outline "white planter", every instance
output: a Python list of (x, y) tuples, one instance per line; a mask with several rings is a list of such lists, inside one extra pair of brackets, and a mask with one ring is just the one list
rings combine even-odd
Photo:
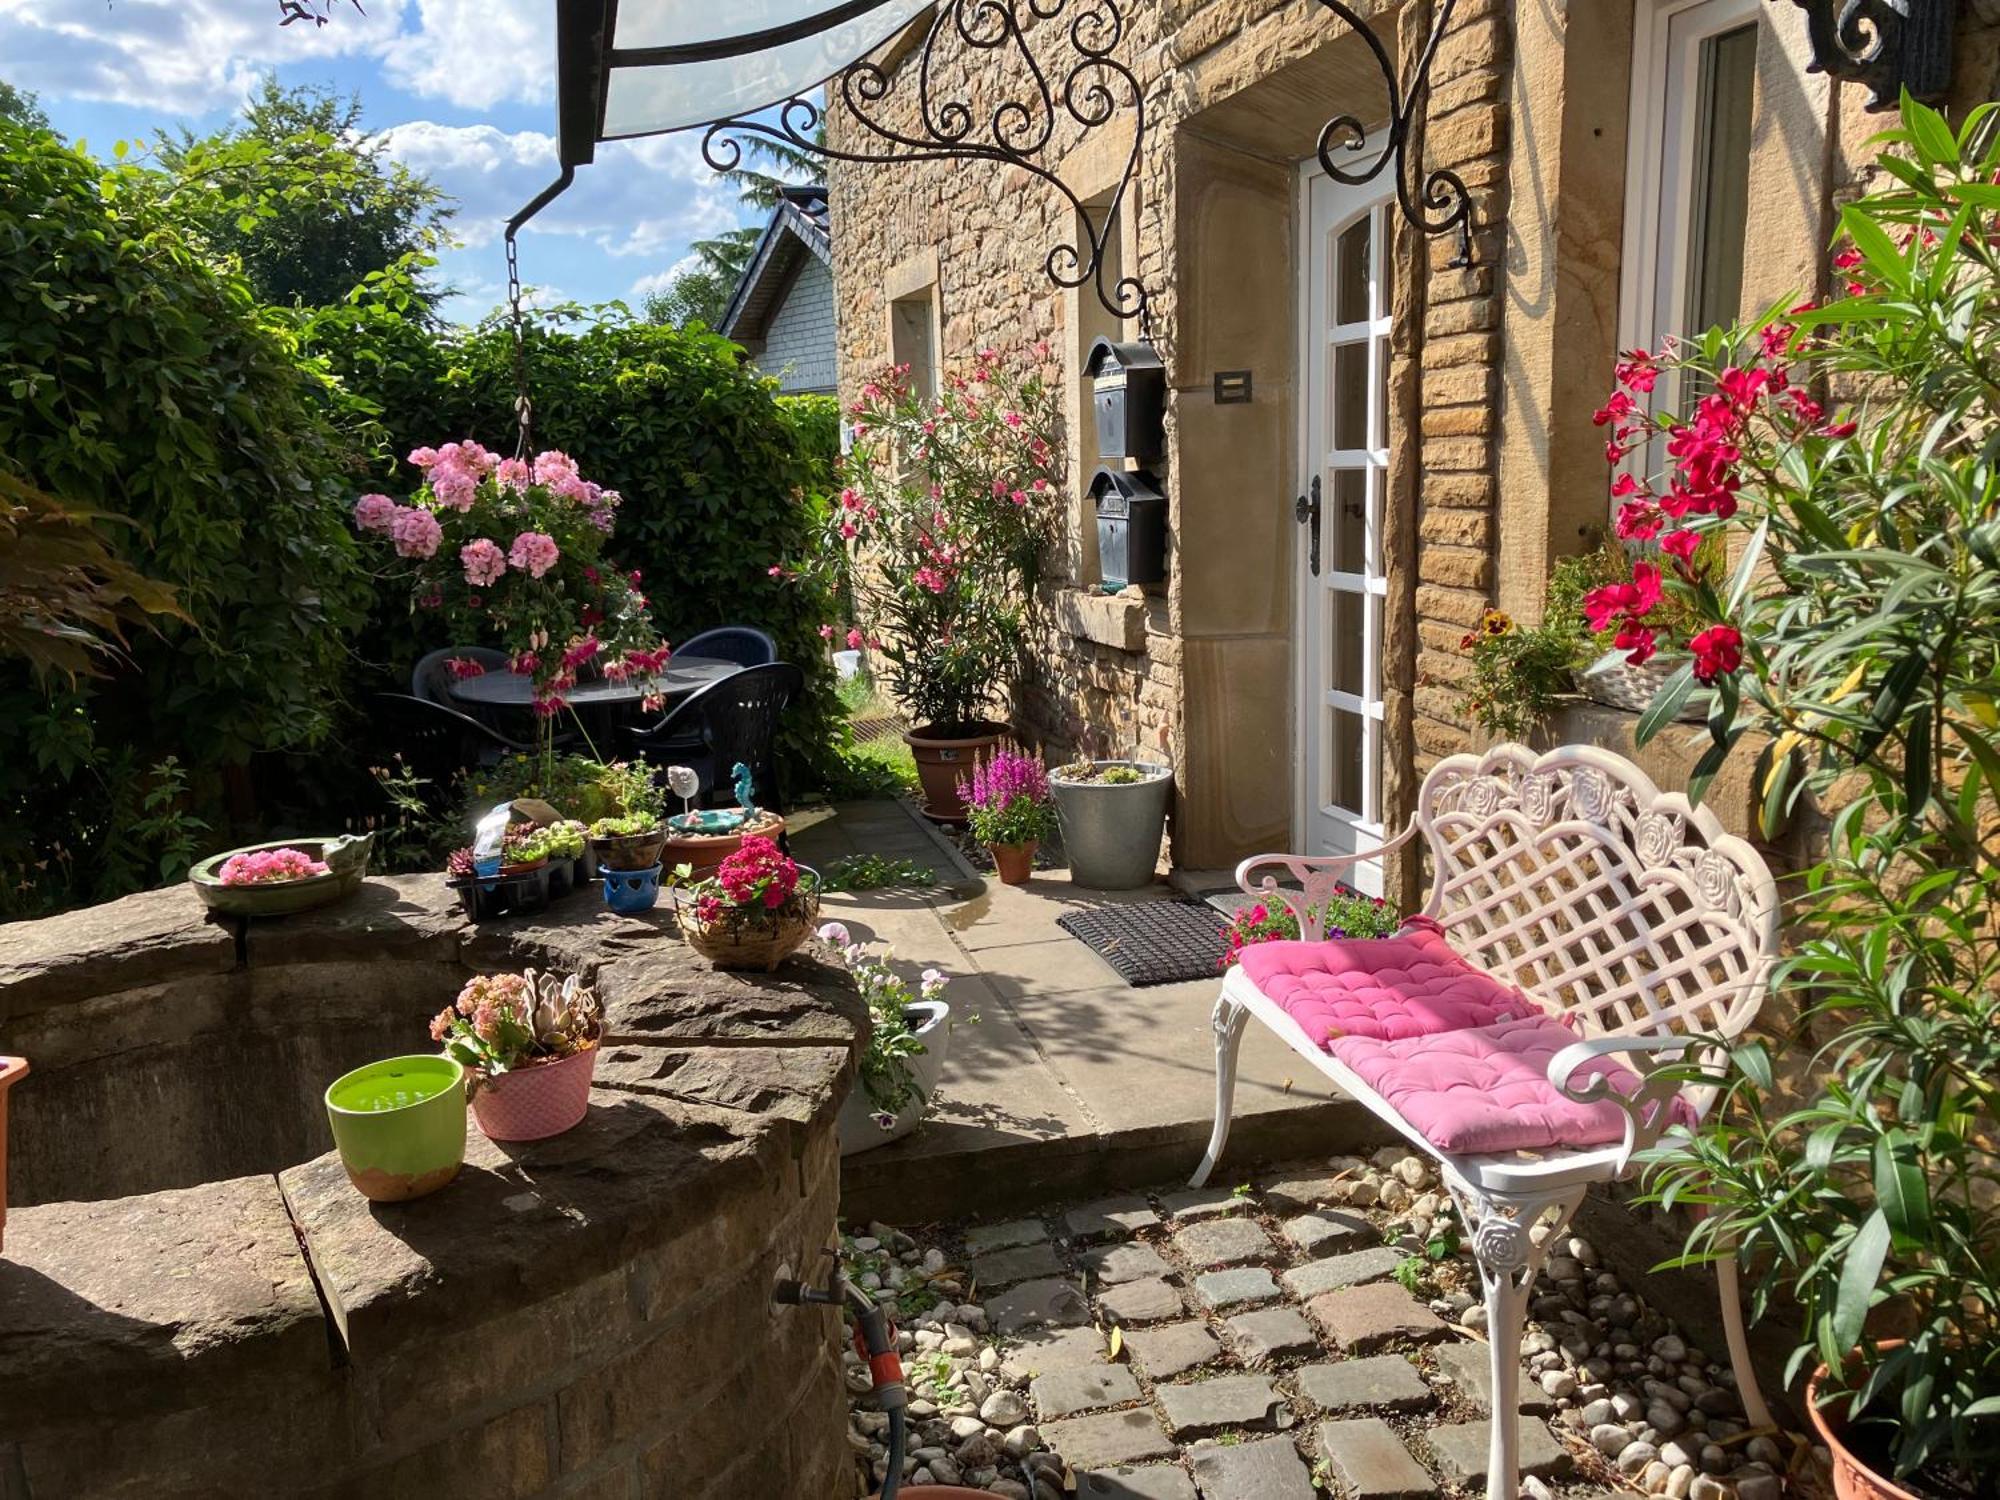
[(947, 1058), (950, 1035), (950, 1006), (942, 1000), (918, 1000), (905, 1007), (905, 1018), (924, 1017), (912, 1030), (926, 1051), (909, 1059), (918, 1096), (903, 1108), (892, 1125), (885, 1129), (874, 1119), (877, 1109), (859, 1078), (844, 1102), (836, 1123), (842, 1157), (878, 1147), (910, 1133), (924, 1119)]
[[(1636, 667), (1621, 659), (1601, 669), (1589, 669), (1576, 673), (1578, 684), (1589, 699), (1601, 705), (1643, 714), (1650, 706), (1658, 692), (1677, 669), (1678, 663), (1651, 661)], [(1698, 689), (1691, 693), (1677, 716), (1677, 720), (1695, 722), (1707, 719), (1710, 695), (1704, 690)]]

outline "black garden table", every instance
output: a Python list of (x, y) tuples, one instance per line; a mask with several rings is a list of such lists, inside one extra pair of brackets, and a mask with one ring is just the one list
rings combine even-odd
[[(621, 681), (594, 679), (580, 682), (565, 696), (570, 711), (575, 713), (589, 735), (600, 739), (600, 748), (611, 754), (611, 746), (622, 743), (621, 729), (654, 717), (642, 707), (648, 697), (663, 699), (666, 710), (691, 693), (743, 670), (739, 663), (713, 658), (677, 655), (660, 674)], [(452, 681), (447, 689), (457, 705), (489, 723), (495, 714), (532, 713), (533, 678), (504, 670)]]

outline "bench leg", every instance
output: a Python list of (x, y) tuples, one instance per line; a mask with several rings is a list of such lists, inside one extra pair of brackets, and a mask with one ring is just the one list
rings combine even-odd
[[(1479, 1194), (1453, 1186), (1452, 1193), (1470, 1235), (1484, 1290), (1491, 1361), (1491, 1399), (1486, 1494), (1489, 1500), (1519, 1500), (1520, 1351), (1532, 1285), (1553, 1244), (1584, 1197), (1582, 1188), (1544, 1195)], [(1550, 1232), (1538, 1245), (1529, 1231), (1551, 1207), (1559, 1211)]]
[(1211, 1139), (1204, 1157), (1190, 1180), (1190, 1186), (1196, 1188), (1205, 1186), (1226, 1145), (1230, 1128), (1238, 1050), (1249, 1013), (1225, 994), (1218, 997), (1211, 1018), (1216, 1054), (1216, 1109)]

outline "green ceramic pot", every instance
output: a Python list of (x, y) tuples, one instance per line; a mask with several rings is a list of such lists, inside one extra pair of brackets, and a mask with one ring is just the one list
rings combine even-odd
[[(191, 868), (188, 878), (203, 903), (226, 915), (257, 917), (293, 915), (354, 895), (365, 879), (372, 845), (372, 833), (333, 838), (299, 838), (275, 840), (210, 856)], [(227, 886), (220, 881), (220, 869), (234, 854), (293, 847), (329, 865), (328, 874), (299, 880), (267, 884)]]
[(325, 1102), (333, 1136), (350, 1179), (363, 1196), (378, 1202), (401, 1202), (437, 1191), (455, 1178), (464, 1158), (466, 1131), (465, 1074), (460, 1064), (445, 1055), (412, 1055), (377, 1061), (343, 1075), (327, 1088)]

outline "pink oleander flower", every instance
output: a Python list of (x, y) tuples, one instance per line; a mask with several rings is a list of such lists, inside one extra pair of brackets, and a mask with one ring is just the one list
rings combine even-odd
[(510, 457), (501, 460), (497, 467), (497, 482), (501, 488), (523, 493), (532, 487), (533, 477), (531, 466), (524, 460)]
[(429, 510), (418, 507), (397, 507), (390, 521), (389, 531), (398, 555), (411, 558), (426, 559), (434, 556), (443, 538), (442, 528), (436, 517)]
[(396, 503), (388, 496), (380, 494), (366, 494), (357, 500), (353, 509), (353, 517), (357, 528), (366, 531), (385, 534), (389, 531), (392, 519), (397, 509)]
[(460, 558), (467, 583), (475, 587), (486, 587), (497, 581), (506, 571), (507, 566), (505, 554), (496, 542), (482, 537), (467, 543), (460, 548)]
[(822, 623), (818, 628), (818, 632), (822, 639), (832, 639), (834, 632), (834, 627), (828, 623)]
[(330, 867), (300, 850), (288, 847), (234, 854), (222, 866), (218, 876), (220, 883), (230, 886), (240, 886), (277, 883), (313, 878), (327, 874)]
[(1694, 676), (1702, 683), (1712, 683), (1717, 677), (1735, 673), (1742, 665), (1742, 636), (1734, 626), (1715, 625), (1695, 635), (1689, 644), (1694, 660)]
[(913, 576), (914, 581), (920, 586), (935, 594), (943, 594), (948, 587), (949, 581), (944, 574), (934, 568), (924, 567), (916, 570)]
[(516, 569), (525, 571), (535, 578), (543, 577), (560, 560), (560, 551), (554, 539), (543, 532), (522, 532), (516, 537), (508, 554), (508, 560)]
[(845, 638), (848, 649), (860, 650), (864, 643), (863, 633), (858, 629), (850, 629), (847, 633)]

